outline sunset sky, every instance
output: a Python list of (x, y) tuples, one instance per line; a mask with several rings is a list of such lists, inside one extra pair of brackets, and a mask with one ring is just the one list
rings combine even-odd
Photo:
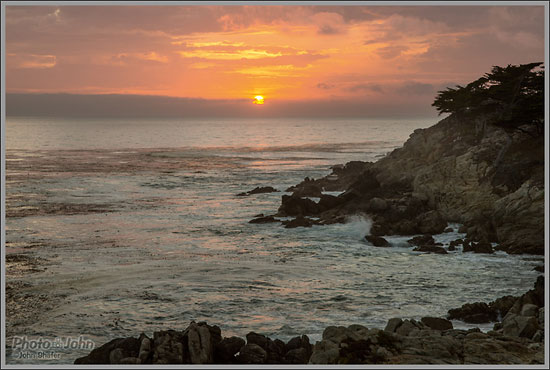
[[(251, 6), (6, 6), (6, 93), (133, 94), (191, 98), (237, 105), (247, 104), (253, 110), (302, 105), (312, 110), (322, 106), (365, 113), (364, 109), (383, 114), (409, 111), (415, 114), (427, 114), (434, 111), (430, 105), (437, 91), (456, 84), (465, 84), (489, 71), (491, 66), (544, 61), (544, 6), (406, 6)], [(265, 97), (265, 104), (252, 104), (256, 95)]]

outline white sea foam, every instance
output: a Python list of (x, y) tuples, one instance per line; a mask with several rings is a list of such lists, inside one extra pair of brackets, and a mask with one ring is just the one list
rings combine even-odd
[(368, 215), (364, 214), (357, 214), (348, 217), (346, 221), (346, 225), (348, 226), (349, 230), (349, 234), (358, 240), (362, 240), (365, 236), (370, 234), (370, 232), (372, 225), (372, 221)]

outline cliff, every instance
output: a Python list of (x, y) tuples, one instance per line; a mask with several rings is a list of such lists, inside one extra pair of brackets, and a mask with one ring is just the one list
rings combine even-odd
[(501, 248), (512, 253), (525, 252), (544, 254), (544, 136), (530, 136), (523, 132), (508, 132), (493, 125), (484, 125), (478, 121), (467, 121), (451, 116), (428, 129), (415, 131), (401, 149), (396, 150), (375, 164), (377, 179), (383, 186), (397, 180), (410, 182), (413, 192), (421, 198), (427, 198), (429, 207), (439, 211), (446, 221), (453, 221), (465, 224), (470, 237), (499, 243)]
[[(516, 131), (488, 124), (482, 116), (473, 119), (453, 114), (431, 127), (414, 131), (404, 145), (376, 162), (351, 162), (343, 166), (335, 166), (329, 176), (316, 180), (308, 179), (287, 190), (295, 192), (290, 196), (284, 195), (277, 216), (315, 216), (321, 219), (320, 223), (344, 222), (347, 215), (361, 213), (369, 215), (374, 221), (372, 235), (407, 235), (443, 232), (447, 222), (458, 222), (463, 224), (469, 240), (482, 243), (497, 242), (499, 249), (512, 253), (544, 254), (544, 136), (526, 126)], [(317, 203), (303, 197), (328, 191), (341, 190), (345, 192), (337, 197), (321, 195), (321, 201)]]

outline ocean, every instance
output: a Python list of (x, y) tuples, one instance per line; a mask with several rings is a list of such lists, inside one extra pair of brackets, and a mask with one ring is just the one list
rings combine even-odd
[[(406, 246), (407, 236), (388, 237), (394, 248), (375, 248), (363, 241), (370, 228), (369, 218), (359, 214), (343, 224), (287, 229), (278, 224), (248, 224), (258, 214), (275, 214), (285, 190), (307, 177), (316, 178), (330, 174), (330, 166), (354, 160), (375, 161), (403, 144), (414, 130), (435, 124), (437, 119), (96, 119), (7, 117), (6, 128), (6, 253), (13, 256), (6, 264), (10, 298), (7, 305), (7, 363), (70, 363), (90, 351), (66, 349), (60, 359), (19, 359), (10, 347), (13, 336), (72, 337), (84, 336), (101, 345), (116, 337), (133, 336), (169, 328), (182, 330), (193, 320), (220, 326), (223, 336), (245, 336), (250, 330), (284, 340), (306, 333), (313, 342), (320, 339), (324, 327), (357, 324), (382, 329), (391, 317), (419, 319), (424, 316), (445, 316), (448, 309), (478, 301), (488, 302), (504, 295), (519, 295), (530, 289), (539, 274), (531, 269), (544, 260), (539, 256), (451, 252), (447, 255), (418, 253)], [(260, 186), (274, 186), (279, 192), (239, 197), (235, 195)], [(458, 224), (451, 224), (453, 232), (434, 236), (436, 240), (445, 244), (461, 236)], [(469, 328), (467, 324), (455, 321), (455, 328)], [(492, 324), (484, 324), (482, 330), (491, 330)]]

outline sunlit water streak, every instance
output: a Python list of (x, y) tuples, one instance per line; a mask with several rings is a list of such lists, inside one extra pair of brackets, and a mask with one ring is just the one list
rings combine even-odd
[[(287, 229), (276, 224), (258, 225), (247, 224), (257, 213), (273, 214), (279, 206), (282, 192), (241, 197), (234, 195), (261, 185), (283, 190), (309, 176), (316, 178), (330, 173), (329, 166), (353, 160), (374, 160), (402, 144), (414, 129), (434, 124), (433, 120), (392, 121), (360, 120), (227, 120), (223, 121), (137, 120), (7, 119), (7, 210), (45, 209), (56, 204), (94, 205), (109, 208), (102, 212), (65, 214), (53, 212), (6, 219), (7, 252), (28, 253), (48, 261), (47, 270), (21, 277), (35, 287), (30, 291), (59, 297), (59, 306), (43, 314), (35, 324), (19, 328), (25, 335), (62, 336), (85, 335), (100, 344), (116, 337), (137, 335), (165, 328), (184, 329), (191, 320), (204, 320), (220, 326), (225, 337), (254, 331), (285, 340), (302, 333), (316, 341), (326, 326), (358, 324), (382, 328), (390, 317), (415, 318), (446, 315), (447, 310), (472, 301), (488, 301), (507, 294), (518, 295), (531, 288), (537, 274), (531, 269), (542, 260), (532, 256), (484, 255), (456, 252), (445, 255), (417, 253), (402, 245), (409, 237), (389, 237), (395, 248), (374, 248), (362, 240), (369, 228), (369, 221), (356, 216), (346, 224)], [(454, 224), (455, 231), (435, 237), (445, 244), (461, 236)], [(71, 362), (86, 351), (72, 351), (60, 362)], [(20, 248), (33, 242), (43, 243), (39, 248)], [(454, 326), (467, 327), (457, 321)]]

